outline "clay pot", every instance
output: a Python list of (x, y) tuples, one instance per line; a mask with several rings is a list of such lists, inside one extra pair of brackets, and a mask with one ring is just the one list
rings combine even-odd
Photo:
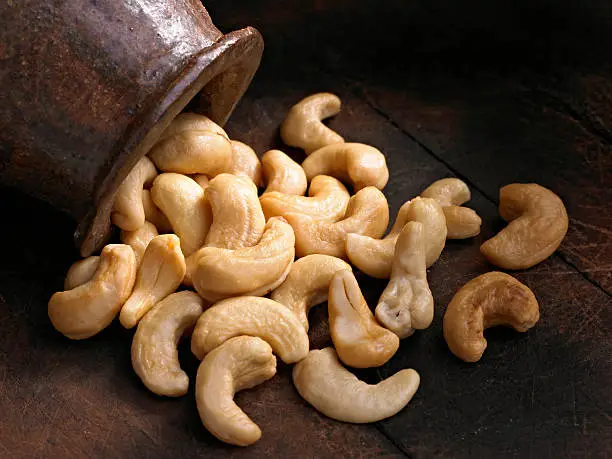
[(172, 119), (191, 101), (190, 110), (202, 113), (223, 125), (248, 86), (260, 62), (263, 46), (261, 35), (251, 27), (224, 35), (216, 28), (199, 0), (8, 0), (0, 2), (0, 143), (0, 182), (47, 201), (75, 217), (79, 223), (74, 237), (84, 257), (97, 250), (107, 239), (110, 229), (110, 211), (114, 192), (139, 158), (146, 153)]

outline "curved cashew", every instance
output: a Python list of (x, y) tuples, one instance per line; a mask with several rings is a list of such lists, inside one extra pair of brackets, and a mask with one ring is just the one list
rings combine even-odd
[(434, 312), (434, 301), (426, 278), (425, 242), (424, 225), (418, 222), (410, 222), (405, 225), (397, 240), (390, 279), (389, 283), (383, 292), (375, 311), (376, 318), (381, 324), (401, 338), (411, 336), (415, 329), (425, 329), (432, 323)]
[(160, 209), (157, 208), (152, 199), (150, 190), (143, 190), (142, 194), (143, 202), (143, 206), (146, 220), (154, 225), (156, 229), (159, 233), (172, 233), (172, 228), (167, 218)]
[(356, 192), (368, 186), (373, 186), (382, 190), (388, 182), (389, 174), (384, 155), (377, 149), (368, 145), (357, 143), (337, 143), (319, 149), (312, 153), (302, 164), (305, 173), (308, 180), (312, 180), (316, 175), (331, 175), (347, 183), (351, 183)]
[(204, 308), (203, 300), (195, 293), (190, 291), (182, 291), (168, 296), (147, 312), (139, 323), (132, 342), (131, 353), (132, 364), (135, 371), (147, 388), (158, 395), (174, 397), (185, 395), (188, 389), (189, 378), (181, 368), (179, 362), (177, 346), (185, 331), (193, 327)]
[(198, 411), (203, 424), (215, 437), (227, 443), (242, 446), (253, 444), (261, 438), (261, 429), (234, 403), (233, 398), (236, 392), (256, 386), (273, 377), (276, 372), (276, 359), (269, 344), (257, 337), (241, 336), (230, 339), (207, 355), (198, 368), (195, 390)]
[(500, 191), (500, 203), (499, 207), (500, 215), (510, 224), (495, 236), (481, 245), (480, 250), (490, 263), (505, 269), (524, 269), (532, 267), (550, 256), (559, 247), (568, 229), (568, 216), (563, 202), (555, 193), (537, 184), (516, 184), (505, 185)]
[(258, 242), (262, 236), (266, 222), (257, 194), (257, 188), (251, 180), (246, 177), (227, 174), (221, 174), (210, 181), (209, 185), (205, 191), (205, 195), (212, 208), (213, 221), (206, 239), (206, 246), (233, 249), (238, 249), (252, 246)]
[(151, 222), (145, 221), (145, 223), (142, 227), (135, 231), (128, 231), (122, 230), (120, 233), (120, 238), (121, 242), (128, 245), (133, 249), (136, 259), (136, 263), (139, 268), (146, 248), (153, 238), (159, 235), (155, 226)]
[(399, 339), (397, 335), (378, 324), (364, 298), (357, 281), (351, 271), (339, 271), (334, 276), (329, 287), (328, 309), (329, 313), (329, 324), (332, 340), (340, 358), (344, 364), (357, 368), (365, 368), (381, 366), (393, 356), (399, 347)]
[(290, 272), (284, 282), (271, 292), (270, 299), (282, 304), (291, 310), (299, 319), (307, 332), (309, 328), (308, 313), (312, 307), (327, 301), (329, 286), (335, 273), (342, 270), (351, 271), (351, 266), (341, 259), (327, 255), (313, 254), (299, 259), (292, 264)]
[(210, 181), (207, 175), (203, 174), (194, 174), (194, 175), (190, 177), (199, 184), (202, 189), (204, 189), (209, 186), (209, 181)]
[(142, 157), (124, 180), (117, 190), (114, 199), (111, 216), (112, 223), (124, 230), (133, 231), (141, 227), (145, 221), (145, 214), (143, 206), (143, 199), (142, 195), (144, 187), (150, 184), (157, 175), (157, 171), (154, 165), (147, 157)]
[(163, 132), (159, 138), (158, 143), (162, 140), (184, 132), (193, 131), (208, 131), (222, 136), (229, 140), (227, 133), (217, 124), (204, 115), (193, 113), (181, 113), (175, 118)]
[(242, 142), (234, 140), (231, 140), (233, 157), (232, 166), (228, 173), (235, 175), (243, 175), (249, 177), (258, 188), (261, 185), (262, 177), (261, 163), (257, 155), (250, 146)]
[(133, 328), (139, 321), (153, 306), (178, 288), (185, 274), (185, 260), (180, 248), (180, 240), (176, 235), (172, 234), (158, 236), (152, 239), (146, 249), (136, 276), (136, 282), (133, 290), (120, 312), (120, 322), (126, 328)]
[(387, 227), (389, 216), (388, 204), (382, 192), (374, 187), (366, 187), (350, 198), (344, 219), (334, 223), (328, 221), (315, 219), (307, 215), (295, 213), (287, 213), (285, 217), (294, 230), (296, 241), (296, 253), (298, 257), (316, 253), (328, 255), (346, 259), (345, 243), (348, 233), (362, 234), (377, 238), (381, 237)]
[(500, 325), (508, 325), (520, 332), (524, 332), (533, 327), (539, 319), (539, 308), (537, 300), (530, 289), (510, 275), (500, 272), (489, 272), (473, 279), (464, 285), (455, 295), (448, 306), (443, 319), (443, 325), (444, 337), (452, 353), (466, 362), (476, 362), (481, 358), (487, 346), (487, 342), (483, 334), (483, 330), (490, 327)]
[(317, 410), (330, 418), (345, 422), (358, 423), (376, 422), (394, 415), (403, 409), (409, 402), (418, 389), (420, 382), (420, 375), (414, 369), (405, 369), (374, 385), (363, 382), (341, 365), (333, 348), (329, 347), (324, 349), (310, 351), (307, 357), (296, 365), (293, 370), (293, 382), (300, 395)]
[(175, 234), (180, 238), (181, 247), (186, 257), (203, 246), (212, 221), (212, 213), (211, 208), (205, 197), (204, 191), (200, 185), (192, 179), (184, 175), (173, 173), (163, 173), (156, 178), (151, 189), (151, 195), (155, 204), (167, 217)]
[(270, 299), (260, 297), (244, 296), (224, 300), (216, 304), (205, 312), (198, 320), (192, 336), (191, 347), (193, 354), (200, 359), (227, 340), (236, 336), (246, 335), (259, 337), (267, 342), (282, 361), (288, 364), (297, 362), (305, 358), (309, 350), (309, 342), (307, 334), (295, 315), (284, 306)]
[(332, 177), (322, 175), (314, 178), (310, 184), (309, 193), (309, 197), (273, 192), (266, 193), (260, 197), (260, 201), (265, 217), (282, 216), (290, 212), (305, 214), (317, 219), (329, 220), (334, 222), (339, 220), (345, 215), (347, 206), (350, 198), (350, 194), (342, 183), (336, 179)]
[(280, 134), (284, 143), (290, 146), (301, 148), (305, 151), (307, 155), (324, 146), (331, 144), (345, 142), (342, 137), (322, 123), (321, 120), (338, 114), (341, 107), (341, 101), (336, 95), (329, 93), (317, 93), (303, 99), (292, 107), (280, 127)]
[(129, 246), (121, 244), (108, 244), (101, 252), (98, 268), (90, 280), (71, 290), (55, 293), (51, 298), (48, 304), (48, 315), (54, 327), (60, 332), (70, 339), (84, 339), (93, 336), (108, 326), (113, 320), (132, 291), (136, 274), (136, 263), (133, 251)]
[(255, 246), (234, 250), (211, 247), (205, 247), (196, 252), (190, 261), (191, 273), (191, 280), (198, 293), (204, 298), (210, 301), (217, 301), (228, 297), (245, 295), (256, 296), (263, 296), (281, 284), (287, 276), (292, 265), (295, 253), (294, 248), (295, 240), (292, 228), (282, 218), (274, 217), (267, 222), (264, 233), (259, 243)]
[(304, 171), (301, 166), (280, 150), (268, 150), (261, 159), (263, 175), (267, 186), (263, 194), (274, 191), (286, 194), (304, 195), (308, 186), (308, 182)]
[(98, 268), (100, 261), (100, 256), (91, 256), (80, 260), (72, 264), (67, 273), (64, 282), (64, 291), (71, 290), (91, 280)]

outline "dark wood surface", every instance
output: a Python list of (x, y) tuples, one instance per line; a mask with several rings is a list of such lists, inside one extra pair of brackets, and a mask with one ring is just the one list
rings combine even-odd
[[(474, 196), (469, 204), (483, 217), (483, 234), (472, 240), (449, 242), (440, 260), (428, 272), (437, 308), (432, 326), (403, 341), (396, 357), (379, 369), (358, 372), (371, 383), (409, 366), (421, 373), (421, 387), (408, 407), (396, 416), (374, 425), (349, 425), (324, 418), (306, 404), (292, 387), (289, 367), (281, 365), (275, 379), (237, 396), (238, 402), (263, 430), (263, 440), (247, 450), (225, 446), (209, 435), (199, 422), (192, 391), (180, 400), (161, 399), (148, 393), (130, 368), (131, 333), (116, 324), (90, 340), (72, 343), (55, 332), (46, 318), (48, 296), (61, 287), (65, 271), (77, 255), (71, 244), (74, 221), (43, 204), (7, 189), (0, 190), (1, 240), (0, 270), (0, 457), (206, 457), (219, 454), (235, 457), (535, 457), (609, 457), (612, 453), (612, 297), (612, 9), (602, 0), (565, 6), (550, 2), (512, 2), (512, 6), (489, 2), (430, 2), (267, 1), (257, 3), (218, 0), (206, 4), (212, 17), (224, 31), (249, 24), (259, 27), (267, 44), (261, 69), (227, 127), (230, 136), (249, 143), (261, 154), (270, 147), (279, 147), (278, 126), (289, 106), (311, 92), (325, 90), (339, 94), (344, 108), (329, 124), (347, 139), (376, 145), (387, 155), (391, 176), (386, 192), (393, 215), (402, 204), (438, 178), (456, 175), (469, 182)], [(504, 226), (495, 209), (500, 184), (533, 180), (559, 193), (568, 208), (571, 229), (558, 252), (537, 267), (514, 274), (534, 291), (541, 306), (541, 321), (526, 335), (503, 329), (487, 332), (489, 346), (480, 363), (466, 365), (450, 355), (442, 336), (442, 315), (454, 292), (470, 278), (493, 269), (478, 252), (479, 244)], [(312, 314), (311, 346), (329, 345), (325, 307), (317, 307)], [(385, 283), (359, 276), (366, 297), (373, 306)], [(197, 363), (183, 344), (181, 358), (190, 375), (195, 375)], [(302, 158), (300, 151), (286, 150), (296, 158)]]

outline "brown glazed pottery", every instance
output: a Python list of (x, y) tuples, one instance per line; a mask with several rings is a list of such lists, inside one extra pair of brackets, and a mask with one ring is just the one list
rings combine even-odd
[(224, 35), (215, 27), (200, 0), (1, 0), (0, 5), (0, 183), (47, 201), (75, 217), (79, 223), (74, 237), (83, 257), (91, 254), (107, 240), (110, 230), (110, 211), (114, 192), (139, 158), (145, 154), (172, 119), (191, 101), (190, 109), (206, 114), (223, 125), (249, 84), (260, 62), (263, 46), (261, 35), (251, 27)]

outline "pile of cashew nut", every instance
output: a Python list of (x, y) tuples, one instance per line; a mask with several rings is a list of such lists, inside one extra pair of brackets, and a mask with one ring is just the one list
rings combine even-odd
[[(427, 269), (438, 260), (448, 239), (466, 239), (480, 234), (481, 219), (475, 211), (462, 205), (470, 199), (470, 188), (460, 178), (442, 178), (402, 205), (388, 234), (389, 208), (383, 190), (390, 176), (384, 154), (373, 146), (348, 142), (321, 121), (340, 112), (341, 100), (331, 93), (311, 95), (292, 107), (280, 128), (284, 143), (301, 149), (308, 155), (301, 165), (279, 150), (269, 150), (260, 159), (248, 145), (231, 139), (224, 130), (205, 116), (187, 113), (177, 116), (151, 150), (135, 166), (116, 192), (111, 221), (120, 228), (120, 244), (109, 244), (97, 255), (76, 262), (67, 273), (63, 290), (52, 295), (47, 309), (53, 327), (70, 339), (86, 339), (100, 332), (118, 318), (124, 328), (135, 328), (131, 349), (133, 369), (148, 389), (161, 396), (176, 397), (187, 394), (190, 380), (179, 361), (177, 347), (180, 340), (191, 334), (191, 351), (201, 362), (195, 380), (195, 399), (203, 425), (220, 440), (235, 445), (250, 445), (260, 439), (262, 431), (233, 401), (235, 392), (264, 383), (276, 374), (276, 354), (285, 364), (294, 364), (293, 380), (298, 393), (318, 411), (341, 422), (372, 423), (396, 414), (408, 404), (420, 385), (420, 375), (407, 368), (372, 386), (358, 379), (348, 368), (377, 368), (392, 359), (401, 340), (429, 327), (434, 319), (434, 298), (427, 279)], [(539, 304), (530, 289), (507, 273), (489, 272), (469, 281), (455, 295), (444, 314), (443, 333), (450, 351), (465, 362), (479, 361), (487, 345), (482, 330), (495, 325), (508, 325), (521, 332), (532, 328), (539, 319)], [(569, 224), (564, 204), (552, 191), (535, 184), (511, 184), (500, 189), (500, 214), (510, 224), (480, 247), (488, 262), (504, 269), (526, 269), (549, 257), (561, 243)], [(308, 336), (310, 308), (327, 301), (332, 347), (311, 350)], [(352, 267), (369, 276), (389, 281), (373, 310), (363, 297)]]

